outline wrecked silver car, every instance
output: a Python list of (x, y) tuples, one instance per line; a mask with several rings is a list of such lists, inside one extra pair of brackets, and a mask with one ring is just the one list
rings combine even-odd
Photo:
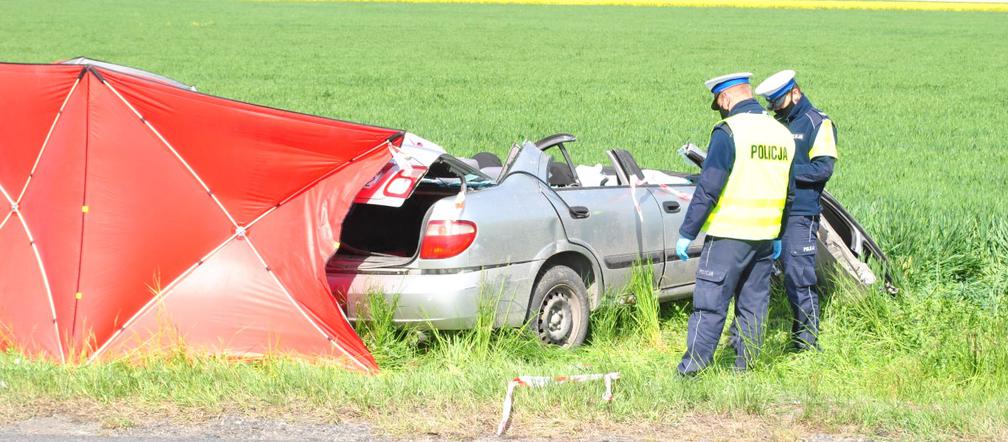
[[(497, 327), (529, 325), (544, 342), (562, 346), (578, 346), (587, 334), (589, 312), (599, 306), (602, 293), (624, 289), (636, 262), (648, 262), (660, 301), (688, 297), (692, 292), (703, 236), (696, 239), (689, 249), (690, 261), (680, 261), (673, 251), (679, 228), (692, 195), (695, 176), (641, 168), (627, 150), (608, 150), (611, 166), (575, 165), (567, 148), (576, 138), (562, 133), (536, 142), (514, 146), (505, 162), (490, 153), (478, 154), (472, 159), (454, 157), (436, 146), (401, 151), (361, 192), (344, 221), (340, 248), (327, 264), (328, 279), (336, 297), (346, 305), (349, 318), (354, 319), (369, 294), (379, 294), (396, 303), (395, 323), (442, 329), (460, 329), (473, 327), (481, 302), (495, 302)], [(832, 197), (826, 196), (819, 261), (824, 268), (838, 266), (863, 284), (875, 284), (877, 277), (862, 259), (885, 257), (859, 225)], [(682, 154), (698, 166), (703, 162), (703, 151), (685, 145)]]

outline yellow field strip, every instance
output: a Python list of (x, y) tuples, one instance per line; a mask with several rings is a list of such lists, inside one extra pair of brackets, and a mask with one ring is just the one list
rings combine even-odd
[[(379, 2), (386, 3), (454, 3), (497, 4), (562, 5), (631, 6), (668, 7), (714, 7), (737, 8), (792, 9), (881, 10), (921, 11), (961, 11), (1008, 12), (1008, 3), (994, 2), (904, 1), (841, 0), (336, 0), (334, 2), (365, 3)], [(286, 2), (333, 2), (334, 0), (279, 0)]]

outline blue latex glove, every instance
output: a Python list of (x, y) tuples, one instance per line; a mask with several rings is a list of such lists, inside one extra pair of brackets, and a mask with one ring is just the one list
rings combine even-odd
[(780, 240), (774, 240), (772, 246), (773, 244), (773, 249), (772, 258), (773, 260), (777, 260), (780, 256), (782, 251), (782, 241)]
[(691, 243), (692, 239), (681, 237), (677, 240), (676, 247), (676, 253), (679, 258), (684, 261), (688, 260), (687, 249)]

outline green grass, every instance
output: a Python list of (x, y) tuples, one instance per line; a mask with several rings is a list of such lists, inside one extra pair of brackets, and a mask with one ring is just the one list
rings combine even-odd
[[(788, 313), (778, 287), (764, 351), (751, 374), (731, 375), (731, 351), (720, 351), (714, 368), (691, 383), (678, 381), (673, 370), (683, 350), (688, 303), (668, 304), (656, 318), (645, 304), (611, 304), (593, 316), (593, 343), (571, 352), (541, 347), (520, 334), (480, 328), (470, 333), (426, 335), (375, 327), (361, 330), (385, 370), (373, 378), (281, 358), (248, 364), (179, 355), (153, 358), (148, 363), (63, 367), (21, 359), (15, 354), (0, 355), (0, 399), (17, 415), (26, 404), (86, 402), (109, 406), (172, 407), (184, 410), (276, 409), (323, 415), (371, 417), (390, 429), (485, 434), (492, 430), (505, 382), (515, 375), (621, 371), (616, 400), (606, 408), (591, 385), (520, 392), (521, 416), (547, 417), (542, 427), (573, 425), (556, 421), (554, 407), (563, 410), (563, 419), (631, 426), (682, 425), (693, 415), (749, 416), (764, 421), (899, 438), (1008, 437), (1008, 229), (1008, 129), (1002, 116), (1008, 94), (1008, 29), (1005, 14), (963, 13), (455, 5), (179, 2), (138, 5), (130, 2), (68, 3), (14, 1), (0, 5), (0, 57), (8, 61), (44, 62), (81, 55), (137, 66), (198, 86), (201, 91), (267, 105), (410, 130), (462, 155), (487, 150), (503, 154), (511, 143), (562, 131), (576, 134), (575, 160), (600, 163), (608, 147), (630, 148), (642, 165), (691, 171), (673, 152), (686, 141), (704, 144), (716, 117), (702, 80), (727, 72), (750, 70), (760, 79), (782, 68), (795, 68), (808, 95), (839, 125), (840, 164), (829, 187), (891, 255), (904, 291), (895, 298), (838, 284), (823, 302), (823, 354), (785, 354)], [(519, 417), (512, 431), (531, 433), (531, 418)], [(647, 287), (636, 284), (635, 298), (646, 296)]]

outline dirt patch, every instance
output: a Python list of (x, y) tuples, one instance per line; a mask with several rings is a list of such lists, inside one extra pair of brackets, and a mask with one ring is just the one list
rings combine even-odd
[[(545, 441), (554, 440), (577, 441), (701, 440), (707, 441), (730, 440), (802, 440), (819, 442), (864, 441), (870, 439), (834, 434), (819, 433), (796, 425), (779, 426), (768, 421), (747, 417), (686, 415), (670, 419), (669, 423), (660, 425), (602, 422), (574, 422), (561, 419), (530, 419), (515, 427), (503, 438), (494, 437), (492, 430), (482, 431), (482, 424), (466, 429), (453, 428), (443, 432), (435, 429), (407, 434), (396, 431), (392, 437), (368, 423), (357, 421), (327, 422), (290, 416), (269, 417), (228, 414), (188, 421), (174, 417), (156, 418), (147, 417), (145, 421), (133, 421), (137, 418), (109, 412), (103, 416), (56, 413), (17, 420), (0, 426), (0, 439), (43, 438), (63, 439), (67, 438), (195, 440), (217, 439), (228, 440), (324, 440), (344, 442), (409, 440), (426, 441), (461, 440), (492, 441)], [(409, 416), (403, 420), (413, 420), (418, 416)]]
[(79, 416), (57, 414), (26, 419), (0, 428), (0, 439), (45, 437), (64, 438), (75, 438), (88, 437), (133, 439), (142, 438), (194, 440), (218, 439), (231, 440), (324, 440), (346, 442), (390, 440), (376, 434), (368, 424), (355, 422), (325, 423), (229, 415), (221, 416), (202, 422), (188, 424), (166, 420), (137, 423), (106, 418), (82, 420)]
[(31, 437), (38, 436), (55, 436), (72, 437), (93, 436), (98, 434), (101, 430), (101, 425), (98, 421), (86, 422), (79, 421), (69, 416), (58, 415), (52, 416), (35, 417), (6, 426), (0, 429), (0, 437), (23, 436)]
[(743, 413), (723, 414), (683, 413), (646, 421), (619, 421), (603, 411), (580, 420), (561, 415), (540, 415), (517, 412), (508, 434), (501, 439), (494, 435), (501, 409), (491, 405), (400, 409), (396, 412), (366, 413), (297, 404), (279, 406), (246, 406), (242, 408), (184, 408), (162, 403), (113, 402), (24, 400), (0, 404), (0, 440), (31, 438), (103, 438), (193, 440), (219, 439), (230, 440), (282, 440), (393, 441), (397, 440), (438, 441), (472, 440), (481, 441), (635, 441), (682, 440), (687, 441), (758, 440), (834, 442), (870, 440), (856, 435), (856, 430), (811, 427), (799, 420), (797, 410), (759, 417)]

